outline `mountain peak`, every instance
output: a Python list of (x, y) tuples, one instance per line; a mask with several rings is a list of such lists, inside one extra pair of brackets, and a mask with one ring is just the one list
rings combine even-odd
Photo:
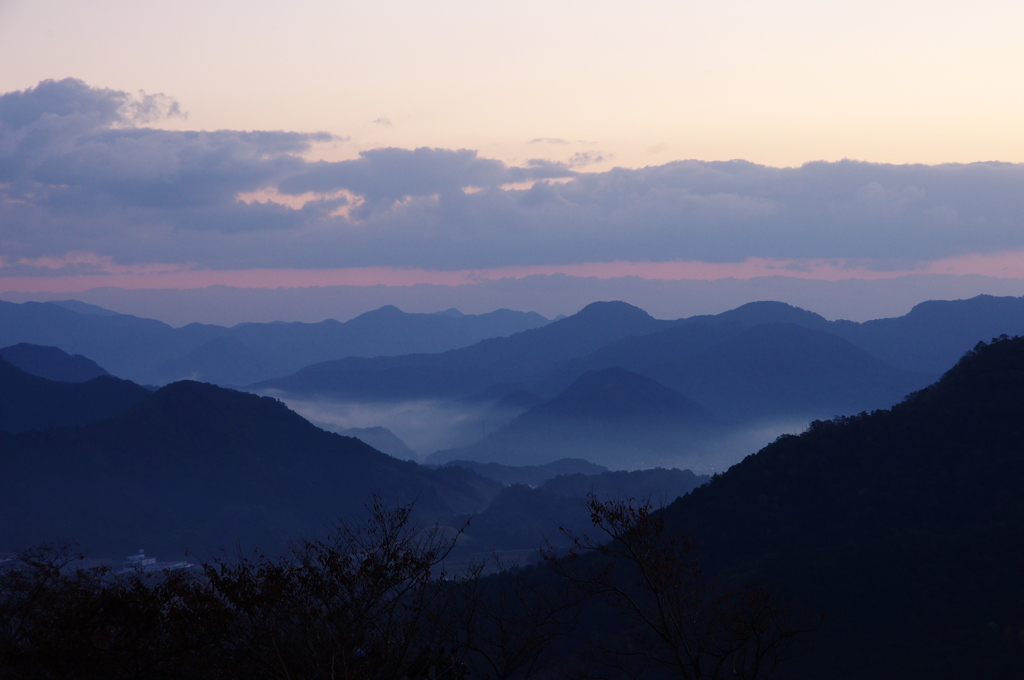
[(578, 318), (617, 318), (633, 320), (638, 319), (653, 319), (650, 314), (640, 308), (621, 301), (598, 301), (587, 305), (574, 316)]
[(36, 345), (28, 343), (19, 343), (0, 350), (0, 357), (30, 374), (60, 382), (85, 382), (96, 377), (110, 375), (107, 371), (90, 359), (78, 354), (71, 355), (57, 347)]
[(786, 303), (775, 301), (755, 301), (717, 315), (712, 318), (725, 321), (734, 321), (749, 325), (756, 325), (766, 323), (789, 323), (816, 329), (825, 329), (830, 324), (827, 320), (818, 314)]
[(560, 394), (544, 404), (534, 410), (547, 416), (621, 419), (625, 417), (638, 417), (657, 418), (665, 416), (687, 420), (710, 422), (714, 418), (701, 407), (684, 396), (654, 380), (618, 366), (588, 372), (581, 376)]
[(435, 316), (454, 318), (457, 318), (465, 316), (461, 311), (455, 308), (451, 308), (434, 313)]

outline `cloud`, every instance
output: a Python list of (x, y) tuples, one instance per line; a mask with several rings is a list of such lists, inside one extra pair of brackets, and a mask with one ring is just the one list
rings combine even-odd
[[(829, 258), (855, 260), (882, 269), (975, 253), (1024, 249), (1024, 165), (1001, 163), (954, 165), (890, 165), (851, 161), (809, 163), (797, 168), (773, 168), (742, 161), (717, 162), (679, 161), (643, 168), (588, 172), (579, 170), (604, 158), (599, 152), (576, 153), (566, 164), (538, 158), (516, 167), (467, 149), (377, 148), (349, 160), (309, 162), (302, 156), (314, 143), (336, 139), (329, 134), (274, 131), (170, 131), (145, 126), (181, 112), (179, 104), (167, 97), (93, 88), (77, 80), (63, 80), (0, 96), (0, 254), (22, 267), (72, 253), (91, 253), (111, 267), (150, 263), (192, 263), (199, 268), (295, 267), (310, 268), (382, 266), (451, 269), (621, 261), (669, 261), (739, 262), (747, 258)], [(303, 197), (291, 206), (279, 202), (239, 199), (251, 195)]]
[(375, 119), (371, 122), (387, 127), (393, 127), (393, 124), (388, 117), (384, 116)]
[(609, 157), (600, 152), (577, 152), (567, 161), (567, 166), (571, 168), (577, 168), (584, 167), (602, 162)]
[(564, 139), (560, 138), (539, 137), (533, 139), (528, 143), (533, 144), (551, 144), (560, 145), (569, 144), (570, 142)]

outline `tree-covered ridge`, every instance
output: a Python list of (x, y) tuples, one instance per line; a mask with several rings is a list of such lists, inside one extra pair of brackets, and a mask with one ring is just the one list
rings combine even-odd
[(1024, 559), (1024, 421), (1024, 338), (1000, 338), (977, 346), (932, 386), (916, 393), (891, 409), (814, 422), (803, 435), (783, 437), (666, 509), (665, 519), (675, 530), (696, 535), (707, 569), (737, 581), (760, 578), (787, 588), (801, 600), (824, 610), (830, 622), (823, 630), (817, 653), (806, 659), (802, 677), (811, 677), (828, 663), (832, 677), (951, 677), (976, 674), (1003, 677), (1024, 672), (1024, 587), (1018, 575)]
[(202, 555), (233, 547), (240, 539), (245, 547), (277, 551), (298, 535), (314, 535), (332, 518), (358, 516), (370, 495), (376, 492), (388, 503), (417, 501), (417, 512), (443, 523), (449, 516), (481, 510), (501, 485), (462, 468), (432, 470), (385, 455), (358, 440), (320, 430), (276, 400), (185, 380), (152, 393), (118, 416), (83, 427), (2, 435), (0, 450), (0, 521), (7, 552), (48, 540), (74, 539), (95, 555), (119, 555), (143, 546), (164, 555), (179, 555), (187, 547)]

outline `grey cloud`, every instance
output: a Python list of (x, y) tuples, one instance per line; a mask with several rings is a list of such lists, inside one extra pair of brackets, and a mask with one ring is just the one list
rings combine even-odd
[(371, 122), (387, 127), (393, 127), (393, 124), (387, 116), (383, 116), (375, 119)]
[[(742, 161), (716, 162), (681, 161), (637, 169), (618, 168), (600, 173), (575, 170), (601, 154), (578, 154), (568, 164), (538, 158), (514, 167), (471, 150), (378, 148), (342, 162), (306, 162), (300, 154), (331, 135), (282, 132), (178, 132), (141, 127), (141, 118), (172, 113), (167, 98), (132, 109), (146, 99), (69, 80), (47, 81), (30, 90), (0, 95), (0, 249), (7, 261), (87, 250), (119, 262), (190, 262), (207, 267), (409, 266), (439, 269), (620, 260), (670, 260), (739, 261), (749, 257), (856, 259), (881, 269), (974, 252), (1024, 249), (1024, 165), (997, 163), (927, 166), (855, 162), (809, 163), (797, 168), (773, 168)], [(310, 192), (324, 196), (295, 210), (275, 203), (239, 203), (237, 194), (267, 188), (295, 197)]]
[(540, 143), (561, 145), (568, 144), (570, 143), (567, 140), (560, 138), (538, 137), (540, 138), (535, 138), (530, 141), (531, 144), (538, 144)]
[(607, 156), (600, 152), (577, 152), (567, 161), (567, 166), (571, 168), (577, 168), (595, 164), (606, 160)]
[(297, 171), (304, 163), (293, 154), (307, 149), (312, 142), (329, 140), (331, 135), (282, 132), (179, 132), (136, 127), (137, 122), (172, 114), (180, 109), (162, 97), (134, 97), (118, 91), (90, 88), (77, 79), (45, 82), (33, 89), (0, 95), (0, 183), (7, 184), (8, 197), (46, 196), (50, 201), (127, 205), (167, 208), (185, 205), (211, 205), (233, 202), (238, 192), (257, 189), (285, 173)]
[(358, 215), (364, 217), (387, 209), (407, 197), (424, 197), (461, 193), (465, 187), (492, 187), (529, 180), (571, 176), (575, 174), (562, 165), (540, 160), (530, 161), (526, 167), (511, 167), (498, 160), (480, 158), (476, 151), (439, 149), (422, 147), (412, 150), (397, 148), (381, 148), (363, 152), (358, 159), (336, 162), (310, 163), (301, 171), (283, 180), (279, 185), (280, 192), (295, 195), (311, 192), (329, 193), (345, 189), (364, 197), (365, 201)]

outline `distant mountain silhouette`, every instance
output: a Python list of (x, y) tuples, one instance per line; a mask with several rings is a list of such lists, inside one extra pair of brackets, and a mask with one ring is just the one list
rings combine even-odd
[(116, 556), (141, 546), (164, 555), (180, 555), (186, 547), (204, 557), (221, 548), (231, 551), (240, 539), (243, 549), (279, 550), (299, 535), (322, 534), (326, 521), (358, 517), (373, 492), (390, 505), (415, 501), (419, 517), (431, 521), (482, 509), (501, 485), (462, 468), (432, 470), (382, 454), (358, 440), (319, 430), (277, 401), (196, 382), (178, 382), (151, 394), (121, 415), (86, 427), (0, 436), (0, 519), (2, 550), (15, 550), (44, 541), (73, 537), (94, 554)]
[(683, 320), (675, 327), (641, 338), (624, 339), (565, 367), (560, 374), (553, 374), (536, 388), (542, 396), (551, 396), (585, 371), (619, 364), (646, 375), (645, 368), (659, 363), (670, 364), (681, 355), (700, 351), (752, 327), (770, 323), (786, 323), (839, 336), (884, 362), (905, 372), (937, 376), (979, 341), (1002, 335), (1024, 334), (1024, 298), (981, 296), (965, 300), (923, 302), (905, 316), (859, 323), (848, 321), (829, 321), (816, 314), (780, 302), (755, 302), (715, 315), (694, 316)]
[(72, 299), (57, 301), (50, 301), (45, 304), (47, 304), (59, 306), (81, 314), (90, 314), (104, 316), (115, 316), (120, 314), (118, 312), (96, 305), (91, 304)]
[(732, 324), (742, 328), (747, 328), (768, 323), (789, 323), (817, 330), (830, 331), (834, 324), (818, 314), (785, 303), (774, 301), (758, 301), (745, 304), (732, 310), (713, 315), (700, 315), (687, 318), (688, 323)]
[(350, 428), (340, 431), (339, 434), (359, 439), (376, 449), (391, 456), (404, 460), (418, 460), (418, 454), (410, 448), (397, 436), (390, 430), (384, 427)]
[(843, 320), (829, 321), (816, 314), (780, 302), (754, 302), (717, 315), (689, 317), (685, 322), (734, 323), (746, 327), (767, 323), (788, 323), (838, 335), (878, 358), (904, 371), (938, 375), (955, 362), (977, 342), (1002, 335), (1024, 334), (1024, 298), (981, 295), (966, 300), (930, 301), (919, 303), (907, 314), (900, 317), (872, 320), (860, 323)]
[(183, 355), (163, 362), (146, 373), (155, 378), (154, 382), (162, 383), (161, 376), (175, 376), (176, 380), (191, 379), (225, 385), (239, 385), (249, 382), (252, 376), (274, 375), (282, 363), (275, 357), (270, 357), (246, 344), (238, 338), (229, 336), (219, 336)]
[(0, 349), (0, 357), (30, 374), (56, 381), (67, 382), (84, 382), (98, 377), (110, 374), (93, 361), (81, 355), (70, 355), (56, 347), (46, 347), (24, 343)]
[(362, 315), (343, 323), (333, 320), (316, 323), (244, 323), (230, 328), (206, 324), (190, 324), (179, 329), (155, 320), (115, 313), (71, 300), (58, 302), (14, 304), (0, 301), (0, 346), (24, 342), (57, 347), (69, 353), (80, 353), (97, 361), (116, 375), (149, 384), (163, 384), (183, 378), (197, 378), (229, 384), (244, 384), (288, 374), (312, 363), (349, 356), (374, 356), (441, 351), (466, 346), (486, 338), (504, 336), (546, 324), (548, 320), (538, 314), (503, 310), (477, 315), (456, 315), (450, 310), (437, 314), (408, 314), (389, 306)]
[(405, 399), (442, 396), (469, 396), (498, 384), (521, 385), (537, 380), (570, 359), (590, 353), (610, 342), (627, 336), (648, 334), (675, 323), (656, 320), (642, 310), (622, 302), (592, 303), (573, 316), (507, 337), (484, 340), (468, 347), (437, 354), (424, 354), (367, 359), (351, 358), (308, 366), (293, 375), (256, 384), (251, 389), (276, 389), (299, 395), (362, 399)]
[(905, 316), (888, 319), (878, 319), (857, 324), (850, 322), (835, 322), (832, 331), (894, 366), (911, 371), (941, 373), (978, 342), (999, 336), (1024, 334), (1024, 298), (980, 295), (967, 300), (931, 301), (918, 304)]
[(628, 472), (623, 471), (592, 474), (577, 473), (558, 476), (535, 488), (519, 484), (506, 487), (493, 500), (486, 510), (474, 516), (466, 533), (467, 545), (461, 546), (468, 551), (485, 552), (490, 549), (511, 550), (536, 550), (548, 542), (557, 547), (565, 547), (566, 539), (559, 526), (576, 532), (590, 529), (590, 514), (584, 504), (588, 493), (594, 493), (600, 498), (632, 498), (649, 500), (657, 507), (666, 505), (708, 481), (709, 477), (696, 475), (689, 470), (655, 468), (647, 470)]
[(457, 466), (471, 469), (481, 476), (498, 481), (506, 485), (516, 484), (532, 486), (538, 486), (546, 481), (562, 475), (595, 475), (609, 470), (607, 468), (582, 459), (563, 459), (540, 465), (515, 466), (464, 460), (455, 460), (444, 464), (445, 467)]
[(102, 420), (124, 412), (151, 393), (144, 387), (106, 375), (83, 382), (60, 382), (29, 374), (0, 357), (0, 430), (11, 432), (24, 432), (30, 430), (84, 425)]
[(672, 529), (696, 537), (705, 574), (726, 582), (763, 582), (827, 616), (810, 654), (789, 666), (787, 678), (820, 678), (824, 668), (832, 678), (898, 677), (903, 678), (1024, 677), (1024, 620), (1021, 615), (1024, 589), (1019, 567), (1024, 561), (1024, 389), (1024, 338), (999, 340), (970, 352), (937, 382), (889, 410), (813, 424), (804, 435), (783, 437), (669, 507), (663, 515)]
[(936, 375), (914, 373), (888, 365), (848, 341), (833, 334), (789, 323), (771, 323), (747, 326), (734, 320), (710, 322), (690, 322), (642, 337), (626, 338), (562, 367), (534, 386), (542, 394), (549, 393), (577, 375), (609, 366), (623, 366), (673, 388), (723, 418), (737, 422), (773, 418), (810, 419), (887, 407), (935, 379)]
[(888, 407), (913, 391), (927, 386), (937, 376), (913, 373), (894, 368), (837, 336), (791, 324), (774, 323), (754, 326), (697, 353), (685, 360), (651, 365), (644, 370), (725, 418), (738, 421), (795, 416), (811, 419)]
[(537, 465), (568, 456), (581, 458), (610, 467), (642, 467), (661, 460), (662, 456), (682, 454), (718, 431), (721, 424), (710, 412), (678, 393), (648, 378), (619, 367), (586, 373), (556, 397), (532, 408), (472, 446), (437, 452), (427, 459), (432, 462), (464, 459), (513, 465)]

